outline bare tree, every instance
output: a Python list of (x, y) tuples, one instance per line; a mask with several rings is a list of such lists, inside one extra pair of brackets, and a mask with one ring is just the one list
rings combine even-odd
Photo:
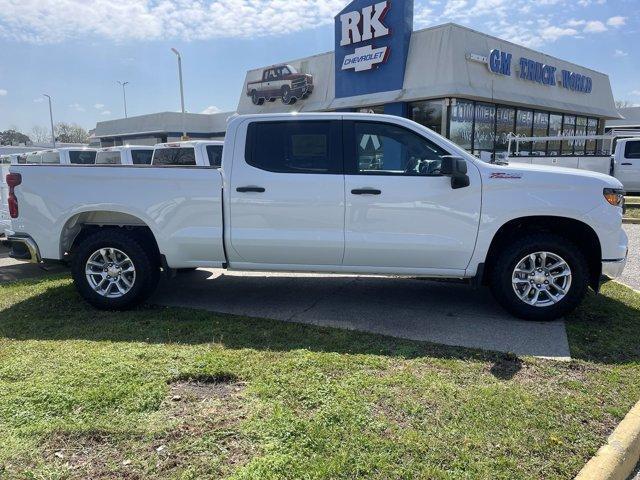
[(51, 134), (47, 128), (37, 125), (32, 128), (31, 136), (32, 140), (36, 143), (45, 143), (50, 142), (51, 138)]
[(615, 105), (617, 109), (628, 108), (636, 106), (635, 104), (627, 100), (616, 100), (615, 103)]
[(88, 143), (89, 139), (89, 134), (84, 128), (76, 124), (71, 124), (64, 122), (59, 122), (54, 126), (56, 141), (63, 143)]

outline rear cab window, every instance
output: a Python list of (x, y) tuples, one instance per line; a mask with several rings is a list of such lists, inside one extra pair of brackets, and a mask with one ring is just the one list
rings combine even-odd
[(135, 150), (131, 150), (132, 162), (135, 165), (151, 165), (153, 153), (153, 149), (137, 149)]
[(97, 152), (95, 161), (96, 165), (117, 165), (121, 164), (121, 152), (117, 151), (105, 151), (101, 152)]
[(221, 166), (222, 153), (223, 147), (222, 145), (207, 145), (206, 150), (210, 166), (218, 168)]
[(628, 159), (640, 159), (640, 141), (627, 141), (625, 147), (624, 157)]
[(336, 120), (310, 121), (258, 122), (251, 123), (248, 128), (248, 138), (245, 156), (247, 163), (253, 167), (268, 171), (281, 173), (322, 174), (342, 174), (342, 157), (341, 122)]
[(95, 164), (96, 156), (96, 151), (87, 151), (77, 150), (75, 151), (69, 151), (69, 155), (70, 163), (75, 164), (86, 165)]
[(46, 164), (60, 164), (60, 156), (58, 152), (44, 152), (36, 155), (40, 158), (38, 158), (37, 163)]
[(195, 166), (196, 164), (194, 147), (170, 147), (168, 148), (159, 148), (154, 150), (152, 164), (155, 166)]

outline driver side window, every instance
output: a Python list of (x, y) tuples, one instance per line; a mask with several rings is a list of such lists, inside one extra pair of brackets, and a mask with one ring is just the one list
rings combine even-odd
[(356, 174), (422, 176), (440, 176), (442, 157), (450, 154), (439, 146), (407, 129), (396, 125), (376, 122), (355, 122), (353, 128), (355, 145)]

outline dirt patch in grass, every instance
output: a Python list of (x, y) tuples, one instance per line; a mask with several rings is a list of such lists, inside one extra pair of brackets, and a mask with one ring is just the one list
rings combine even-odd
[(170, 382), (167, 395), (161, 406), (155, 421), (167, 427), (156, 434), (135, 436), (114, 434), (110, 432), (71, 433), (59, 432), (52, 435), (45, 441), (43, 461), (62, 471), (71, 478), (90, 478), (94, 479), (113, 478), (135, 479), (162, 476), (195, 478), (224, 476), (247, 462), (254, 453), (250, 443), (238, 427), (246, 414), (243, 398), (245, 384), (232, 375), (181, 376)]

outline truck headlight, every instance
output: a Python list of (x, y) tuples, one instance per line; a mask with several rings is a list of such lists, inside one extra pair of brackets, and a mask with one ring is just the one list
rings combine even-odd
[(605, 198), (611, 205), (624, 208), (625, 199), (624, 197), (625, 193), (624, 190), (620, 189), (606, 188), (602, 191)]

